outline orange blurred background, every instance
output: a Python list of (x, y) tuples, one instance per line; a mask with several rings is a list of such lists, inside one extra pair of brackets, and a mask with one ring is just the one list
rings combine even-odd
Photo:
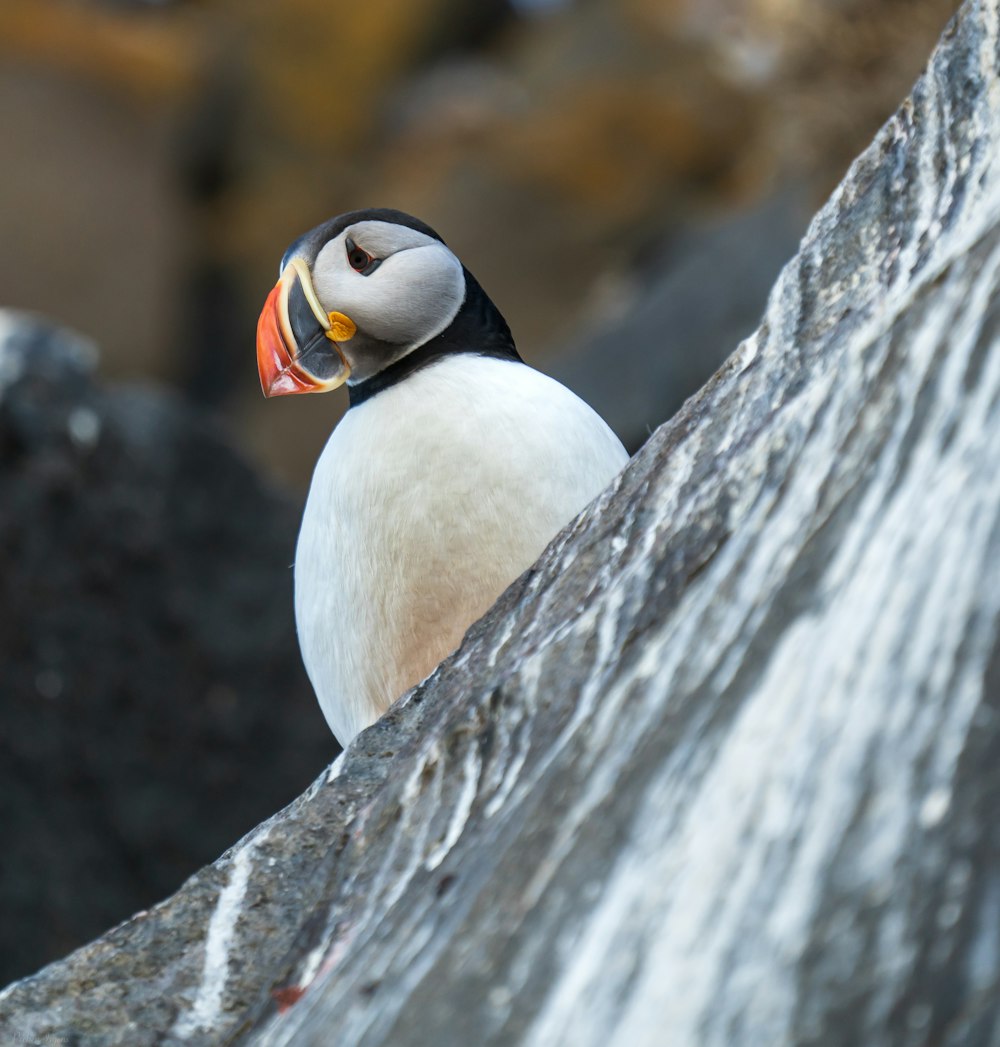
[[(286, 246), (301, 232), (340, 210), (391, 205), (417, 214), (440, 231), (504, 311), (526, 359), (541, 363), (601, 330), (614, 348), (615, 320), (629, 311), (670, 248), (772, 196), (799, 189), (801, 223), (905, 94), (956, 4), (953, 0), (534, 0), (404, 0), (189, 0), (185, 2), (6, 0), (0, 8), (0, 122), (6, 139), (0, 178), (0, 305), (38, 310), (96, 340), (107, 379), (168, 382), (224, 417), (242, 447), (287, 485), (304, 490), (315, 456), (346, 400), (340, 394), (263, 403), (257, 386), (253, 347), (256, 316)], [(739, 279), (737, 273), (720, 273), (719, 300)], [(656, 352), (683, 353), (666, 332)], [(734, 346), (720, 344), (709, 369)]]

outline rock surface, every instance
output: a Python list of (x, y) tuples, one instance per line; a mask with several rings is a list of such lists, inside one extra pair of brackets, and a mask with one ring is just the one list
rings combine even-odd
[(23, 314), (0, 312), (0, 706), (0, 822), (4, 829), (4, 860), (0, 865), (0, 980), (23, 976), (85, 942), (114, 923), (164, 897), (241, 834), (299, 793), (336, 753), (301, 667), (294, 632), (290, 571), (298, 509), (266, 486), (213, 425), (174, 397), (148, 390), (102, 387), (93, 374), (95, 351), (81, 339)]
[(1000, 1036), (1000, 642), (1000, 95), (997, 0), (970, 0), (942, 39), (927, 73), (820, 213), (775, 287), (762, 324), (699, 395), (653, 437), (616, 484), (552, 544), (437, 673), (361, 737), (306, 794), (192, 879), (177, 895), (0, 997), (0, 1039), (50, 1042), (324, 1044), (377, 1044), (993, 1044)]

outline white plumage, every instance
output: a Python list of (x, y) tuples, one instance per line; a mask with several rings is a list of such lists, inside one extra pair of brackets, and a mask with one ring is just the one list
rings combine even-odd
[(258, 325), (257, 362), (265, 395), (320, 392), (349, 382), (352, 406), (333, 432), (316, 466), (300, 531), (295, 564), (295, 613), (303, 658), (327, 722), (344, 745), (457, 647), (467, 629), (514, 579), (534, 562), (551, 538), (608, 484), (628, 459), (624, 448), (598, 415), (565, 387), (521, 362), (504, 319), (477, 283), (431, 228), (401, 212), (371, 210), (341, 215), (304, 235), (289, 248)]
[(522, 363), (463, 354), (441, 359), (348, 412), (332, 434), (316, 466), (302, 522), (295, 562), (295, 610), (304, 662), (330, 727), (344, 745), (458, 646), (466, 630), (539, 555), (554, 535), (609, 483), (628, 459), (622, 445), (596, 413), (565, 387)]

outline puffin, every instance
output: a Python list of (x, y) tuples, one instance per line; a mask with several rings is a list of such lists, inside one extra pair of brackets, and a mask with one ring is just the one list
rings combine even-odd
[(287, 249), (257, 324), (258, 373), (265, 397), (326, 392), (346, 384), (349, 404), (316, 463), (301, 522), (294, 563), (294, 611), (303, 662), (331, 731), (344, 747), (459, 646), (466, 631), (539, 556), (553, 537), (608, 485), (629, 459), (624, 447), (600, 416), (566, 387), (525, 363), (497, 306), (436, 231), (408, 213), (380, 208), (342, 213), (301, 236)]

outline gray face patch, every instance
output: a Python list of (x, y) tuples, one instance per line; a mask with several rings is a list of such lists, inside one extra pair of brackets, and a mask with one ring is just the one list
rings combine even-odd
[[(346, 314), (358, 328), (355, 336), (340, 345), (352, 368), (352, 377), (362, 380), (437, 336), (452, 323), (465, 298), (465, 277), (460, 261), (440, 240), (414, 229), (381, 221), (362, 221), (346, 228), (321, 248), (312, 265), (313, 286), (324, 309)], [(351, 254), (357, 248), (380, 263), (362, 272), (352, 267)]]

